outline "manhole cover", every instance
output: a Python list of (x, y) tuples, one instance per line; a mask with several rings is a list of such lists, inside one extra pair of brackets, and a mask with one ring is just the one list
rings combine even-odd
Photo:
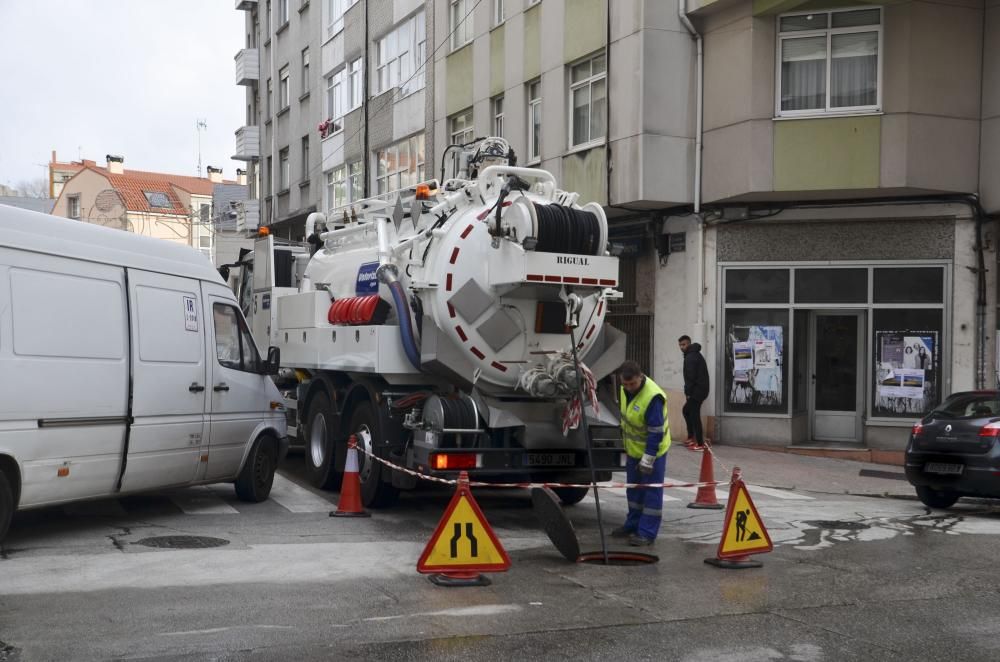
[(829, 520), (815, 520), (813, 521), (806, 521), (803, 523), (817, 528), (826, 529), (853, 530), (862, 530), (870, 528), (870, 525), (860, 522)]
[(134, 544), (157, 548), (182, 549), (201, 549), (219, 547), (230, 544), (228, 540), (210, 537), (200, 536), (186, 536), (178, 535), (176, 536), (162, 536), (146, 538), (138, 541)]

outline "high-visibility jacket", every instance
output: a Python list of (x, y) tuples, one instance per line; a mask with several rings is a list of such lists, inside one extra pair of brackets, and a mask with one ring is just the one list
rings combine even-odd
[[(629, 401), (624, 386), (620, 388), (621, 425), (625, 452), (631, 457), (639, 459), (646, 453), (647, 441), (650, 435), (659, 435), (660, 438), (656, 456), (660, 457), (667, 452), (671, 444), (667, 412), (667, 400), (665, 392), (647, 376), (641, 389)], [(661, 396), (663, 404), (663, 425), (655, 428), (648, 426), (646, 422), (646, 410), (655, 396)]]

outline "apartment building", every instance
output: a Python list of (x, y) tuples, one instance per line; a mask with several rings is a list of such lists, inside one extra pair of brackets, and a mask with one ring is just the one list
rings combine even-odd
[(251, 200), (260, 200), (260, 221), (278, 237), (303, 239), (305, 218), (313, 211), (335, 214), (352, 201), (415, 184), (429, 175), (431, 160), (426, 151), (429, 79), (424, 64), (433, 42), (429, 19), (433, 11), (421, 0), (239, 0), (235, 7), (246, 12), (246, 47), (236, 56), (237, 84), (247, 85), (247, 123), (237, 131), (237, 159), (247, 161)]
[[(435, 30), (450, 37), (434, 58), (435, 152), (448, 143), (499, 132), (513, 144), (522, 163), (537, 164), (554, 173), (563, 187), (606, 205), (615, 241), (623, 246), (623, 297), (610, 320), (629, 334), (631, 357), (640, 360), (679, 404), (683, 379), (676, 339), (686, 333), (702, 344), (713, 373), (713, 395), (703, 408), (715, 438), (734, 443), (838, 446), (874, 454), (900, 452), (912, 422), (952, 391), (997, 384), (996, 226), (990, 215), (1000, 211), (1000, 13), (996, 0), (847, 3), (817, 0), (500, 0), (435, 0)], [(458, 19), (475, 6), (471, 26)]]
[(88, 159), (67, 163), (57, 162), (54, 154), (50, 165), (50, 181), (59, 181), (60, 189), (51, 214), (188, 245), (198, 249), (210, 259), (214, 259), (215, 244), (214, 240), (212, 196), (214, 187), (224, 183), (222, 168), (207, 167), (208, 177), (194, 177), (124, 168), (124, 156), (107, 155), (105, 166)]

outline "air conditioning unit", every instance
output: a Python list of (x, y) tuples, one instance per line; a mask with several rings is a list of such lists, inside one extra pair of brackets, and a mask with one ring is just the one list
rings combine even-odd
[(237, 212), (236, 221), (237, 231), (242, 232), (256, 232), (260, 223), (260, 200), (245, 200), (237, 202)]

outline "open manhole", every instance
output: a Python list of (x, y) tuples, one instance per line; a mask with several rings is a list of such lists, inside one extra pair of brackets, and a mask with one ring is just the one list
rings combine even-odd
[(604, 552), (599, 551), (593, 552), (586, 552), (579, 555), (577, 559), (577, 563), (584, 563), (600, 565), (619, 566), (636, 566), (657, 563), (660, 557), (654, 555), (634, 552), (612, 551), (607, 551), (607, 561), (605, 562)]
[(870, 528), (870, 525), (860, 522), (832, 520), (815, 520), (813, 521), (804, 521), (803, 523), (813, 527), (824, 529), (855, 530), (862, 530)]
[(229, 540), (203, 536), (192, 536), (176, 535), (174, 536), (162, 536), (146, 538), (138, 541), (134, 544), (157, 548), (180, 549), (204, 549), (224, 546), (229, 544)]

